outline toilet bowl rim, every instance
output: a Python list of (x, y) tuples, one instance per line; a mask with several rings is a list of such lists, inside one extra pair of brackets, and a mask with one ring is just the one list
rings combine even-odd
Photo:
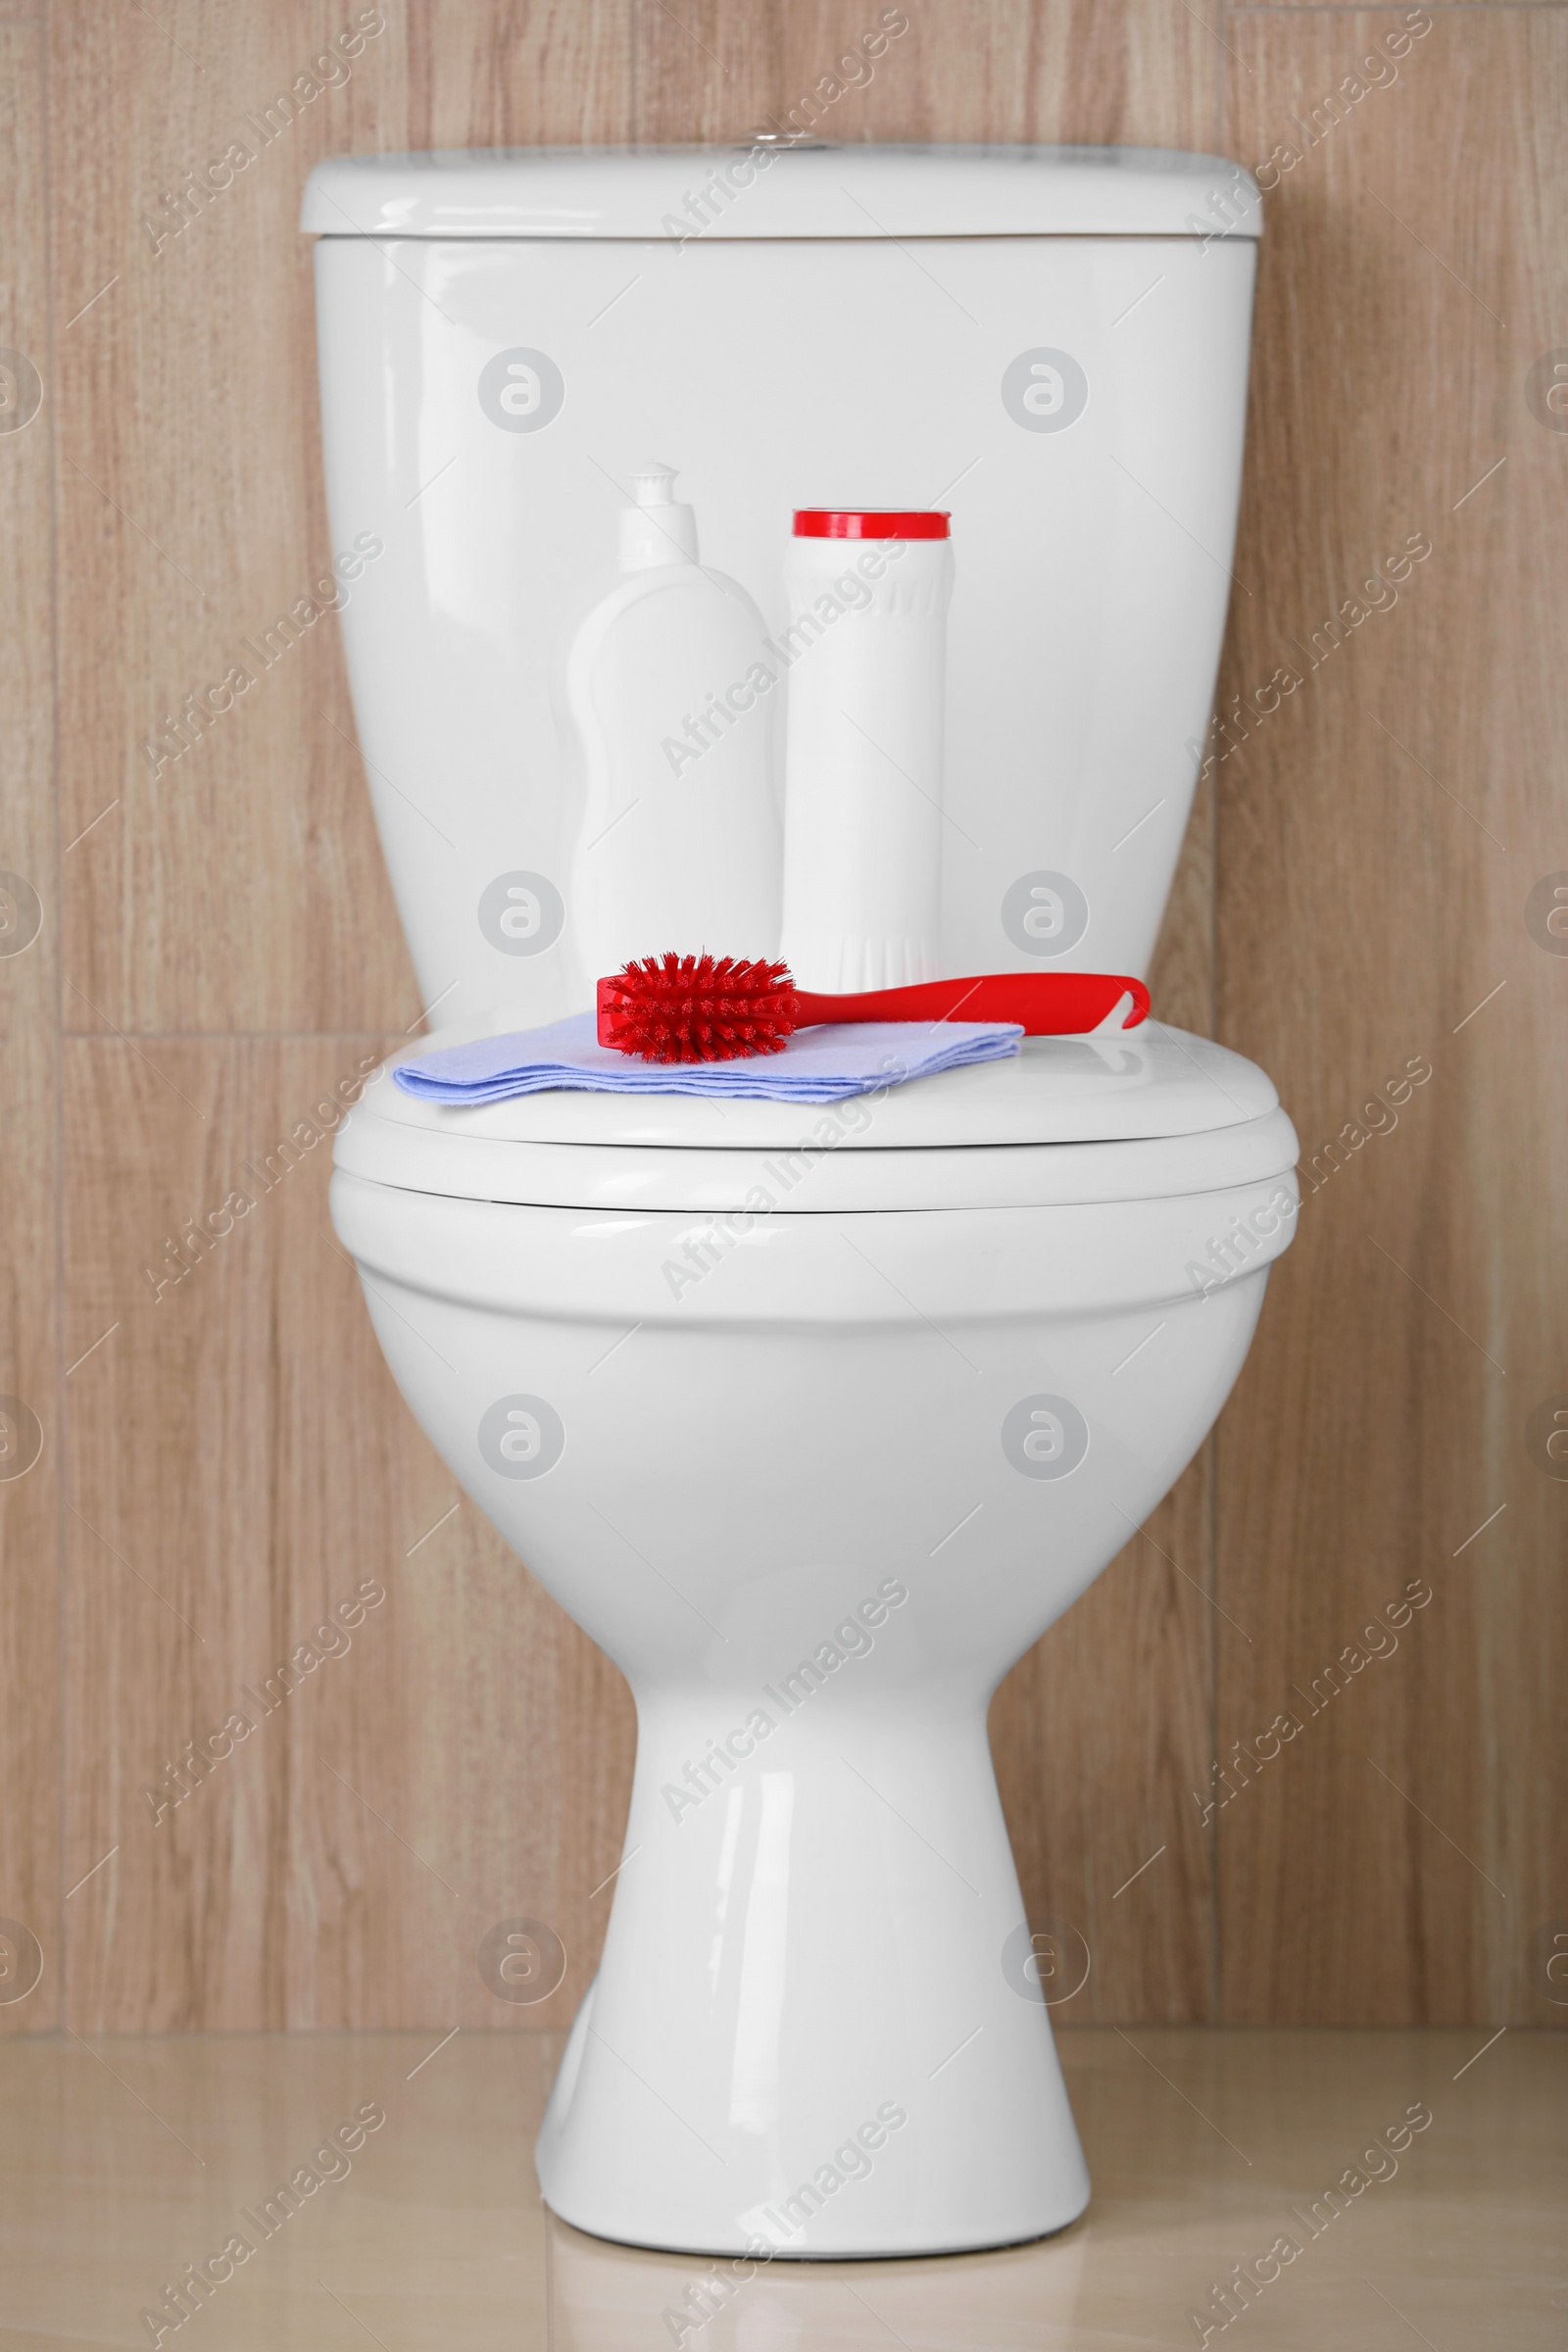
[(399, 1191), (339, 1168), (331, 1181), (331, 1215), (339, 1241), (358, 1266), (374, 1311), (384, 1282), (448, 1305), (512, 1318), (694, 1332), (709, 1326), (815, 1330), (976, 1318), (985, 1322), (1071, 1321), (1164, 1302), (1216, 1312), (1210, 1294), (1242, 1295), (1290, 1247), (1300, 1191), (1293, 1170), (1191, 1193), (1108, 1201), (996, 1204), (886, 1214), (761, 1215), (549, 1206)]

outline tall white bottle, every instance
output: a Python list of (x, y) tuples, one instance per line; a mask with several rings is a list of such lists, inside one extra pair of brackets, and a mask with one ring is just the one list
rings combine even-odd
[(947, 513), (809, 509), (797, 511), (785, 576), (792, 622), (783, 639), (791, 655), (787, 725), (783, 954), (799, 986), (828, 992), (883, 989), (941, 977), (939, 947), (946, 627), (954, 579)]
[(781, 827), (775, 748), (776, 662), (764, 658), (765, 623), (741, 584), (700, 563), (694, 510), (672, 500), (674, 469), (656, 463), (633, 476), (636, 504), (622, 511), (616, 567), (596, 579), (564, 627), (558, 655), (554, 697), (567, 786), (566, 915), (587, 989), (633, 957), (667, 952), (771, 957), (777, 954), (780, 921)]

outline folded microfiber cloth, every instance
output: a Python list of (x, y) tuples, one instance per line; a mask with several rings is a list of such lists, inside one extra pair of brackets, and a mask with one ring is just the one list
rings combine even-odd
[(531, 1031), (492, 1037), (441, 1050), (394, 1068), (397, 1087), (420, 1099), (456, 1105), (476, 1105), (554, 1089), (828, 1103), (965, 1064), (1015, 1055), (1023, 1029), (1017, 1024), (944, 1022), (826, 1024), (798, 1030), (779, 1053), (715, 1063), (653, 1064), (598, 1044), (596, 1014), (585, 1012)]

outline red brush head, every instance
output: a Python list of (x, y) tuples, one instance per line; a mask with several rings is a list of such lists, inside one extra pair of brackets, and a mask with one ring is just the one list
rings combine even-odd
[(788, 967), (782, 962), (669, 955), (627, 963), (615, 976), (598, 981), (598, 1043), (655, 1063), (720, 1061), (779, 1052), (799, 1024), (797, 997)]

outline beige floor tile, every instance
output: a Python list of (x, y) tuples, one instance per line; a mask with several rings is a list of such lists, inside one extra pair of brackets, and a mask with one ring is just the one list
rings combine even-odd
[[(1253, 2352), (1394, 2351), (1421, 2339), (1435, 2352), (1542, 2352), (1564, 2341), (1568, 2274), (1560, 2228), (1568, 2155), (1563, 2125), (1568, 2040), (1526, 2033), (1240, 2031), (1091, 2028), (1063, 2033), (1061, 2049), (1097, 2189), (1085, 2221), (1054, 2239), (979, 2257), (834, 2265), (774, 2262), (725, 2290), (718, 2266), (610, 2245), (559, 2224), (540, 2206), (530, 2153), (560, 2039), (535, 2034), (198, 2036), (14, 2039), (0, 2054), (0, 2346), (6, 2352), (146, 2344), (166, 2287), (240, 2234), (254, 2250), (199, 2312), (161, 2338), (223, 2352), (347, 2352), (370, 2339), (395, 2352), (620, 2352), (679, 2343), (708, 2352), (823, 2352), (903, 2344), (910, 2352), (1106, 2352), (1240, 2339)], [(1284, 2238), (1298, 2249), (1227, 2324), (1213, 2291)], [(284, 2219), (275, 2191), (304, 2166), (325, 2176)], [(356, 2118), (368, 2129), (347, 2158), (317, 2153)], [(1412, 2113), (1418, 2127), (1394, 2156), (1387, 2135)], [(1329, 2219), (1325, 2191), (1352, 2172), (1340, 2210)]]

